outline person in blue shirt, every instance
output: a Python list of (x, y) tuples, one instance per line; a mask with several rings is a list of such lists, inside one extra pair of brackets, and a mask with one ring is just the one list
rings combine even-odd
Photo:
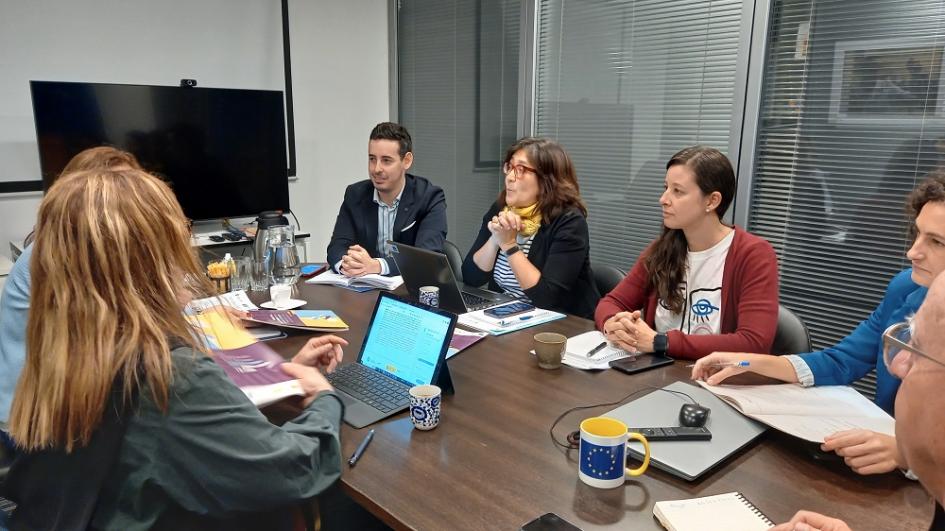
[[(0, 443), (6, 443), (9, 447), (9, 440), (5, 440), (6, 436), (6, 428), (15, 389), (26, 355), (25, 338), (29, 306), (31, 281), (30, 274), (33, 235), (32, 231), (26, 238), (27, 246), (15, 263), (7, 278), (0, 301)], [(109, 146), (100, 146), (83, 150), (72, 158), (60, 173), (60, 177), (72, 172), (102, 168), (116, 169), (121, 168), (142, 169), (134, 154)]]
[[(914, 243), (906, 254), (913, 266), (896, 275), (889, 283), (883, 300), (871, 315), (838, 344), (820, 351), (797, 355), (779, 356), (726, 352), (717, 352), (699, 360), (692, 369), (692, 377), (714, 385), (736, 374), (749, 371), (784, 381), (808, 386), (819, 385), (848, 385), (875, 369), (877, 382), (876, 404), (891, 414), (900, 381), (890, 374), (883, 360), (883, 334), (889, 327), (902, 322), (917, 311), (935, 277), (945, 269), (945, 172), (935, 172), (927, 177), (909, 196), (908, 208), (914, 219)], [(844, 458), (847, 465), (859, 474), (875, 474), (888, 472), (905, 466), (892, 436), (861, 429), (839, 431), (826, 438), (821, 448), (825, 451), (833, 451)], [(749, 367), (731, 367), (723, 364), (748, 361)]]
[(14, 264), (5, 282), (2, 297), (0, 297), (0, 424), (5, 425), (8, 419), (14, 391), (25, 359), (25, 335), (30, 296), (30, 277), (29, 266), (33, 247), (28, 245)]

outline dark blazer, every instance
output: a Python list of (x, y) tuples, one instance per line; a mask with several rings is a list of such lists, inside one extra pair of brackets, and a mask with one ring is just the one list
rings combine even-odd
[[(446, 200), (443, 190), (425, 178), (407, 174), (405, 187), (403, 191), (392, 231), (392, 241), (442, 253), (447, 233)], [(369, 179), (348, 186), (335, 225), (327, 251), (328, 262), (332, 268), (346, 254), (349, 247), (356, 244), (362, 246), (373, 258), (382, 258), (377, 249), (377, 204), (373, 202), (374, 187)], [(387, 259), (391, 275), (399, 275), (399, 269), (393, 259)]]
[[(570, 209), (553, 220), (543, 221), (531, 244), (528, 259), (542, 273), (538, 284), (523, 291), (538, 307), (564, 312), (591, 319), (601, 296), (593, 280), (589, 258), (589, 234), (586, 219), (578, 209)], [(470, 285), (479, 286), (488, 283), (490, 290), (502, 291), (494, 280), (492, 271), (482, 271), (473, 260), (473, 256), (492, 236), (486, 225), (500, 209), (495, 203), (485, 215), (477, 238), (464, 261), (462, 269), (464, 282)]]

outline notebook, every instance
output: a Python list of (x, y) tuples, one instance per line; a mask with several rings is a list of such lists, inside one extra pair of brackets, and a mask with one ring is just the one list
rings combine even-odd
[(308, 284), (336, 285), (336, 286), (359, 290), (363, 289), (368, 290), (377, 288), (388, 290), (394, 290), (403, 284), (403, 279), (400, 275), (387, 277), (377, 274), (370, 274), (359, 277), (348, 277), (331, 271), (327, 271), (304, 281)]
[(736, 491), (718, 495), (682, 500), (656, 502), (654, 509), (654, 515), (663, 527), (670, 531), (765, 531), (774, 525), (772, 521), (741, 494)]

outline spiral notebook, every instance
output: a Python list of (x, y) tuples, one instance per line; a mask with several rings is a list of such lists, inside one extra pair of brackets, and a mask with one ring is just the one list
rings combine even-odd
[(692, 499), (657, 502), (654, 507), (654, 515), (665, 529), (672, 531), (728, 531), (732, 530), (747, 531), (766, 531), (775, 524), (741, 494), (735, 491), (723, 494)]

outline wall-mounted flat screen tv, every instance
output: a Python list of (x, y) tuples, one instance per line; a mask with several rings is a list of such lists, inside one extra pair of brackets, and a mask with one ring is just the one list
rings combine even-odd
[(111, 145), (134, 153), (144, 168), (169, 182), (188, 217), (201, 220), (257, 214), (265, 210), (289, 210), (289, 201), (286, 156), (286, 137), (283, 93), (279, 91), (62, 82), (31, 81), (31, 91), (44, 189), (48, 187), (74, 155), (89, 147)]

